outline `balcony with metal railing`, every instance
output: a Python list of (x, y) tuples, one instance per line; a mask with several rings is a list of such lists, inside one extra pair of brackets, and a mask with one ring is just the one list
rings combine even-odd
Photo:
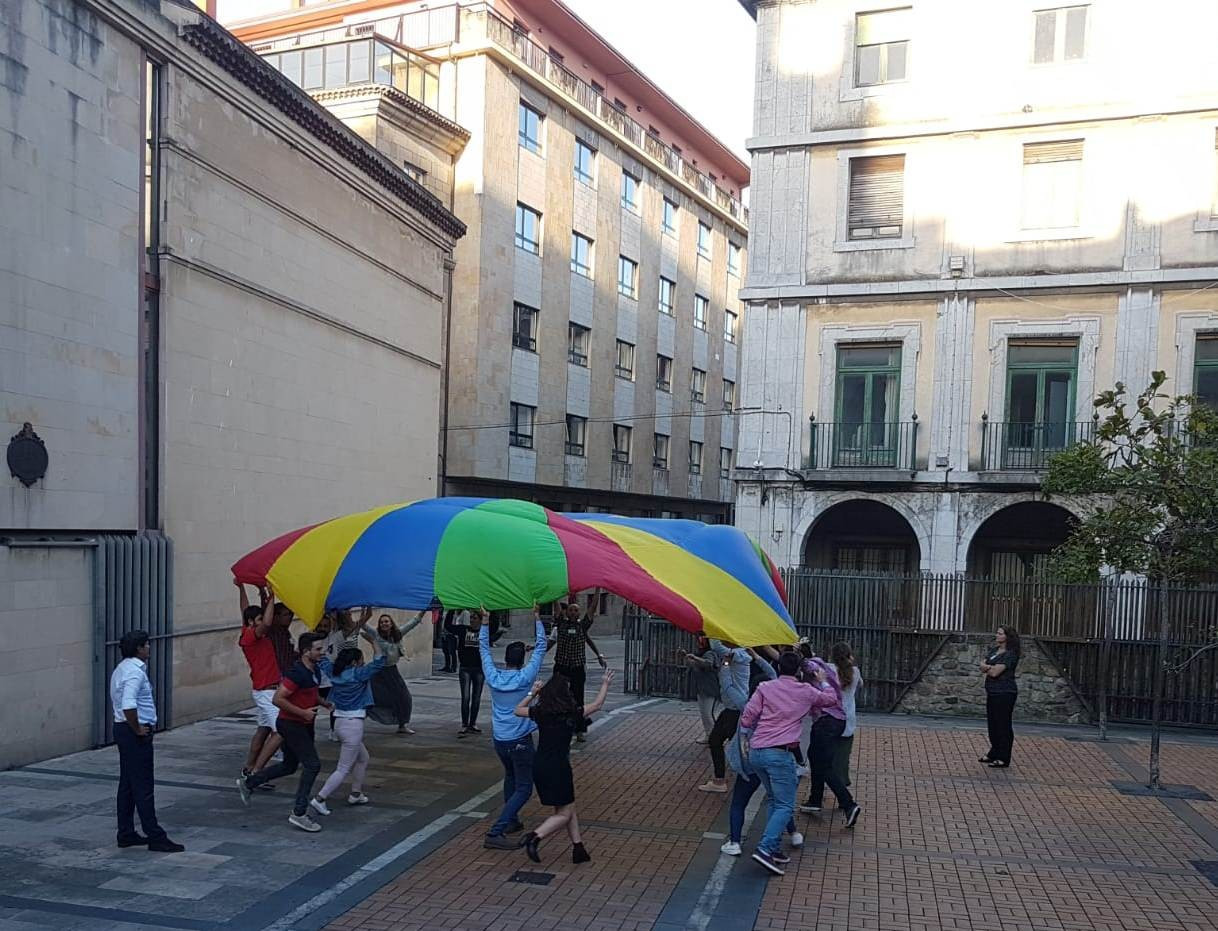
[(915, 472), (918, 468), (916, 457), (919, 424), (915, 414), (909, 422), (817, 422), (813, 417), (810, 424), (811, 436), (808, 457), (805, 462), (805, 472), (848, 470), (889, 470), (893, 472)]
[(991, 421), (983, 413), (981, 424), (981, 450), (980, 471), (1044, 471), (1052, 456), (1075, 444), (1094, 442), (1099, 421), (1030, 422)]

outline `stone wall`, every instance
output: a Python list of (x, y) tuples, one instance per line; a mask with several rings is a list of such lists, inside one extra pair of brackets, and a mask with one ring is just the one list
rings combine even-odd
[[(912, 686), (895, 709), (897, 713), (973, 716), (985, 715), (985, 690), (978, 667), (988, 654), (993, 642), (989, 635), (956, 634), (945, 643), (917, 683)], [(1019, 696), (1015, 709), (1015, 720), (1076, 724), (1089, 722), (1089, 715), (1054, 662), (1033, 640), (1023, 640), (1023, 656), (1017, 668)]]

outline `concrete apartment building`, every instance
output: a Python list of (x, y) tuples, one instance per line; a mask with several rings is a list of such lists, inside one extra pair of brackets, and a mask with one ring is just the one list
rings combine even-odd
[(450, 334), (444, 488), (447, 494), (525, 497), (559, 510), (595, 510), (727, 520), (733, 504), (729, 469), (737, 447), (734, 420), (747, 215), (740, 198), (749, 176), (746, 166), (558, 0), (426, 3), (379, 0), (303, 3), (294, 0), (218, 1), (212, 8), (222, 23), (346, 120), (338, 102), (387, 84), (424, 97), (471, 136), (449, 167), (434, 161), (406, 166), (421, 177), (451, 170), (455, 187), (453, 209), (470, 230), (457, 246)]
[(758, 26), (751, 231), (741, 404), (772, 412), (742, 421), (736, 517), (783, 564), (855, 571), (943, 571), (1018, 578), (1036, 574), (1066, 532), (1077, 502), (1039, 500), (1039, 477), (1049, 455), (1093, 430), (1093, 397), (1118, 381), (1140, 391), (1156, 368), (1169, 373), (1168, 389), (1218, 404), (1218, 76), (1207, 64), (1209, 39), (1218, 27), (1218, 5), (1175, 0), (1157, 4), (994, 0), (980, 17), (974, 0), (878, 3), (867, 0), (760, 0), (746, 3)]
[[(464, 227), (439, 199), (191, 5), (170, 0), (10, 0), (0, 16), (0, 318), (0, 403), (10, 468), (0, 500), (0, 619), (4, 627), (0, 768), (108, 741), (107, 679), (122, 631), (144, 626), (155, 636), (151, 668), (163, 723), (179, 724), (249, 704), (249, 678), (237, 644), (237, 599), (227, 567), (240, 555), (279, 533), (341, 513), (436, 493), (444, 321), (454, 246)], [(428, 127), (427, 146), (454, 146), (452, 122), (415, 109), (410, 116)], [(408, 648), (430, 669), (431, 641), (422, 629)]]

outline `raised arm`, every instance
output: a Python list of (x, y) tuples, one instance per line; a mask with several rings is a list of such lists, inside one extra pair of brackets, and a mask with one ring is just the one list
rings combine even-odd
[(484, 676), (489, 680), (494, 678), (496, 672), (497, 672), (490, 649), (488, 625), (482, 625), (479, 631), (478, 639), (481, 664)]
[(422, 621), (427, 611), (425, 610), (419, 612), (412, 620), (403, 624), (399, 628), (400, 634), (404, 637), (419, 625)]
[(234, 585), (239, 589), (240, 616), (244, 619), (245, 612), (249, 606), (249, 601), (244, 584), (234, 579)]
[(529, 717), (529, 708), (531, 703), (541, 688), (541, 683), (535, 682), (514, 709), (514, 714), (519, 717), (525, 718)]
[(534, 610), (535, 632), (535, 642), (531, 657), (523, 670), (528, 678), (532, 679), (536, 677), (539, 672), (546, 652), (548, 648), (544, 625), (540, 619), (539, 612), (536, 606)]
[(602, 708), (605, 702), (610, 685), (612, 683), (614, 676), (613, 670), (606, 670), (603, 676), (600, 688), (592, 704), (583, 706), (583, 713), (585, 717), (589, 716)]
[(758, 667), (764, 677), (768, 680), (772, 680), (778, 678), (778, 673), (773, 664), (755, 650), (751, 648), (746, 648), (750, 657), (758, 661)]

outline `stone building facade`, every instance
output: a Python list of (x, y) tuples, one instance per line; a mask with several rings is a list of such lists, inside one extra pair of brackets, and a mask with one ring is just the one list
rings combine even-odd
[[(0, 83), (0, 424), (11, 435), (28, 422), (46, 445), (47, 471), (28, 487), (12, 476), (0, 499), (0, 611), (5, 631), (0, 701), (8, 711), (0, 745), (0, 767), (90, 746), (109, 710), (100, 657), (115, 632), (103, 615), (121, 587), (128, 619), (144, 617), (154, 597), (171, 597), (173, 621), (157, 644), (153, 660), (172, 667), (158, 700), (178, 724), (248, 704), (249, 679), (236, 641), (238, 604), (227, 567), (240, 555), (279, 533), (338, 514), (436, 493), (444, 314), (454, 247), (464, 228), (443, 203), (190, 4), (159, 0), (13, 0), (0, 15), (0, 41), (6, 64)], [(140, 534), (172, 542), (173, 572), (156, 593), (124, 588), (136, 575), (96, 576), (94, 569), (101, 540)], [(430, 642), (421, 631), (411, 649), (430, 667)]]
[[(760, 0), (746, 3), (758, 23), (750, 257), (741, 384), (743, 416), (737, 466), (737, 524), (758, 537), (780, 563), (850, 571), (967, 573), (1013, 580), (1037, 574), (1080, 512), (1079, 502), (1040, 499), (1040, 477), (1051, 453), (1091, 434), (1094, 395), (1121, 381), (1137, 392), (1158, 368), (1169, 375), (1168, 389), (1218, 404), (1218, 149), (1218, 78), (1199, 66), (1218, 8), (1177, 0), (1152, 7), (1109, 3), (1032, 4), (1018, 0), (990, 3), (983, 18), (967, 0), (881, 4), (860, 0)], [(1126, 52), (1136, 45), (1152, 56), (1131, 69)]]

